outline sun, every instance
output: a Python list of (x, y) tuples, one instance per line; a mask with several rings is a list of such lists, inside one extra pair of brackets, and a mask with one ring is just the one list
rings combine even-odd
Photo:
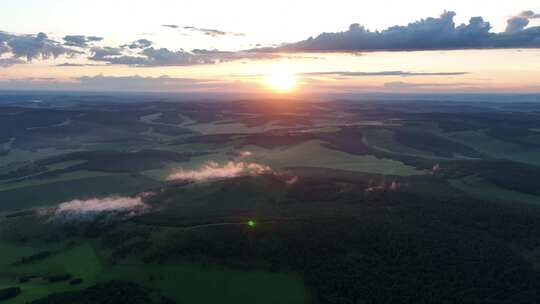
[(276, 72), (267, 75), (265, 79), (266, 84), (275, 91), (280, 92), (286, 92), (291, 91), (294, 87), (296, 83), (295, 75), (291, 73), (283, 72)]

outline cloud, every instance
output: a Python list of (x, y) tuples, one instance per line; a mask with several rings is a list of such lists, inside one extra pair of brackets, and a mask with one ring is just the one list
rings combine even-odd
[(249, 151), (241, 151), (238, 153), (238, 157), (243, 158), (249, 157), (253, 156), (253, 152)]
[(163, 24), (162, 27), (168, 27), (166, 28), (177, 29), (181, 27), (179, 25), (171, 24)]
[(419, 89), (425, 89), (442, 88), (447, 87), (451, 88), (458, 87), (473, 87), (477, 85), (469, 83), (412, 83), (406, 82), (396, 81), (394, 82), (388, 82), (384, 84), (384, 87), (388, 89), (395, 90)]
[(28, 61), (31, 61), (35, 59), (43, 59), (56, 58), (62, 55), (74, 55), (82, 53), (66, 47), (61, 43), (50, 39), (46, 34), (41, 32), (36, 35), (16, 35), (0, 31), (0, 43), (2, 46), (2, 53), (11, 53), (13, 58), (24, 58)]
[(176, 51), (171, 51), (166, 48), (161, 48), (157, 49), (152, 47), (152, 48), (145, 49), (142, 53), (146, 58), (142, 65), (155, 66), (178, 66), (193, 65), (214, 63), (213, 59), (206, 56), (200, 56), (196, 54), (182, 50)]
[(18, 64), (25, 64), (26, 62), (26, 61), (16, 58), (0, 58), (0, 68), (10, 67), (10, 66)]
[(287, 185), (291, 186), (292, 185), (296, 184), (299, 180), (299, 177), (297, 176), (292, 176), (290, 177), (285, 181)]
[(153, 45), (153, 42), (147, 39), (139, 39), (127, 45), (123, 45), (123, 47), (127, 47), (130, 49), (144, 49), (149, 47)]
[(400, 182), (396, 181), (389, 182), (391, 183), (384, 182), (380, 184), (376, 185), (372, 185), (364, 190), (366, 191), (364, 192), (376, 192), (393, 191), (397, 191), (404, 187), (408, 186), (406, 185), (402, 185)]
[(0, 41), (0, 55), (5, 54), (3, 53), (8, 53), (10, 52), (10, 48), (9, 47), (6, 43), (7, 42), (2, 41), (1, 43)]
[(90, 43), (102, 41), (104, 39), (101, 37), (94, 36), (74, 35), (68, 35), (63, 38), (64, 42), (64, 45), (69, 46), (84, 48), (88, 47)]
[(377, 76), (400, 76), (404, 77), (419, 76), (456, 76), (465, 75), (469, 72), (418, 72), (396, 71), (390, 71), (368, 72), (362, 72), (340, 71), (330, 71), (328, 72), (318, 72), (302, 73), (301, 76), (335, 76), (354, 77)]
[[(228, 51), (197, 49), (190, 51), (181, 50), (176, 51), (165, 48), (153, 48), (153, 42), (147, 39), (139, 39), (131, 43), (116, 47), (112, 46), (99, 46), (91, 45), (95, 42), (102, 41), (103, 38), (95, 36), (69, 35), (64, 37), (62, 42), (51, 39), (43, 32), (36, 35), (17, 35), (0, 31), (0, 55), (2, 55), (2, 67), (8, 66), (23, 62), (14, 59), (25, 58), (27, 62), (37, 59), (46, 59), (57, 58), (62, 55), (73, 57), (77, 55), (86, 55), (88, 60), (111, 64), (143, 67), (176, 66), (185, 66), (209, 64), (214, 64), (238, 60), (245, 60), (272, 59), (281, 57), (275, 54), (240, 51)], [(84, 66), (80, 63), (65, 63), (58, 66)], [(5, 54), (12, 55), (6, 59)]]
[(110, 196), (112, 197), (84, 199), (85, 200), (77, 199), (59, 204), (57, 208), (54, 211), (53, 220), (65, 223), (68, 222), (93, 222), (99, 219), (106, 218), (107, 220), (114, 219), (124, 219), (145, 213), (149, 210), (149, 206), (144, 203), (142, 197), (132, 197)]
[(470, 19), (469, 23), (456, 26), (454, 22), (455, 12), (444, 12), (440, 17), (423, 19), (404, 26), (394, 26), (382, 31), (371, 31), (358, 24), (352, 24), (347, 31), (323, 33), (316, 37), (294, 43), (285, 44), (275, 48), (261, 48), (252, 50), (258, 52), (349, 52), (374, 51), (430, 50), (474, 49), (493, 48), (519, 48), (540, 47), (540, 27), (525, 28), (519, 24), (511, 27), (512, 32), (494, 33), (490, 32), (492, 26), (481, 17), (474, 17)]
[(213, 37), (228, 36), (246, 36), (243, 33), (231, 32), (215, 29), (203, 28), (192, 26), (182, 26), (174, 24), (163, 24), (162, 27), (164, 27), (176, 30), (180, 29), (188, 31), (201, 33), (205, 35)]
[(95, 66), (103, 66), (102, 64), (98, 64), (80, 63), (60, 63), (62, 64), (57, 64), (54, 66), (59, 67), (78, 67)]
[(49, 77), (25, 77), (27, 78), (17, 79), (11, 79), (9, 80), (20, 81), (20, 80), (27, 81), (42, 81), (40, 82), (49, 81), (55, 81), (56, 79), (57, 78)]
[(270, 167), (256, 163), (236, 162), (229, 162), (225, 164), (220, 164), (212, 161), (207, 163), (197, 170), (179, 170), (169, 175), (167, 180), (172, 181), (181, 180), (202, 181), (218, 179), (232, 178), (242, 176), (248, 176), (272, 173), (273, 171)]
[(184, 26), (183, 29), (191, 31), (203, 33), (205, 35), (213, 37), (226, 36), (244, 36), (246, 35), (242, 33), (228, 32), (224, 31), (215, 29), (201, 28), (196, 27), (192, 26)]
[(4, 81), (0, 81), (0, 89), (13, 90), (46, 90), (69, 91), (95, 91), (118, 92), (160, 92), (164, 91), (171, 92), (181, 91), (186, 92), (208, 92), (213, 90), (223, 92), (236, 86), (233, 83), (209, 79), (179, 78), (167, 76), (153, 77), (144, 77), (135, 75), (131, 76), (121, 76), (117, 77), (113, 76), (95, 75), (97, 76), (84, 76), (72, 79), (66, 80), (51, 79), (47, 81), (29, 78), (8, 79)]
[(516, 33), (522, 31), (529, 25), (530, 21), (530, 19), (535, 19), (540, 18), (540, 14), (536, 14), (532, 11), (528, 10), (530, 11), (524, 11), (517, 15), (507, 20), (507, 22), (506, 33), (510, 33), (511, 34)]
[(121, 56), (123, 55), (122, 50), (122, 48), (110, 47), (93, 47), (95, 48), (91, 48), (91, 55), (90, 60), (102, 61), (108, 58), (115, 56)]
[(89, 90), (126, 91), (169, 91), (207, 89), (222, 85), (221, 82), (208, 79), (176, 78), (167, 76), (155, 77), (128, 76), (119, 77), (98, 75), (96, 76), (84, 76), (76, 79), (79, 83), (79, 87), (84, 90)]
[(188, 66), (195, 65), (214, 64), (244, 59), (272, 59), (280, 56), (266, 53), (242, 52), (236, 52), (213, 50), (196, 49), (189, 52), (181, 49), (177, 51), (172, 51), (166, 48), (161, 48), (157, 49), (153, 47), (148, 47), (133, 55), (125, 53), (122, 48), (102, 47), (91, 49), (92, 55), (87, 59), (91, 60), (105, 62), (112, 64), (153, 67), (158, 66)]

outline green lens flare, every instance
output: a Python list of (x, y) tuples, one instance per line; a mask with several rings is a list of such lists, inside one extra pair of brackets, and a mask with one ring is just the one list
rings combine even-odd
[(253, 220), (249, 220), (248, 222), (247, 220), (247, 224), (249, 227), (253, 227), (252, 228), (256, 226), (256, 222)]

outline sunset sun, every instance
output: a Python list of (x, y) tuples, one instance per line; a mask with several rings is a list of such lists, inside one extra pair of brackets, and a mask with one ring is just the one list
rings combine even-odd
[(294, 87), (296, 83), (295, 75), (291, 73), (283, 72), (272, 73), (267, 75), (265, 79), (266, 84), (273, 90), (277, 92), (286, 92), (291, 91)]

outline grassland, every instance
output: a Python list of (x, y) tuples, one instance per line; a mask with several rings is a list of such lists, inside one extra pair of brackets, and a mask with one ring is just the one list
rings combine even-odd
[[(292, 167), (312, 167), (344, 170), (368, 173), (407, 176), (426, 174), (425, 172), (392, 159), (381, 159), (370, 155), (366, 156), (354, 155), (324, 147), (318, 139), (297, 145), (268, 149), (251, 145), (236, 147), (232, 145), (207, 145), (201, 144), (172, 146), (167, 148), (177, 152), (194, 151), (208, 151), (213, 153), (206, 155), (192, 158), (191, 162), (179, 163), (171, 163), (160, 169), (144, 171), (143, 175), (158, 180), (163, 180), (172, 172), (177, 169), (195, 169), (209, 161), (215, 161), (221, 164), (230, 160), (254, 162), (270, 166), (277, 170)], [(236, 158), (231, 155), (242, 151), (249, 151), (253, 155), (243, 158)]]
[(519, 162), (536, 165), (540, 165), (540, 149), (523, 147), (516, 144), (510, 143), (487, 136), (483, 131), (464, 131), (445, 134), (451, 139), (462, 143), (474, 148), (475, 149), (480, 152), (493, 157), (507, 159)]
[(27, 283), (19, 284), (22, 290), (21, 295), (14, 299), (5, 303), (13, 304), (26, 303), (29, 301), (43, 297), (51, 293), (72, 290), (87, 287), (95, 283), (103, 268), (99, 261), (93, 248), (89, 242), (81, 245), (69, 248), (53, 255), (45, 260), (19, 266), (8, 266), (7, 269), (11, 275), (19, 276), (24, 275), (35, 275), (43, 277), (56, 274), (69, 274), (76, 278), (83, 278), (83, 284), (74, 287), (65, 282), (50, 283), (41, 279), (32, 280)]
[(39, 185), (28, 186), (15, 189), (0, 191), (0, 211), (6, 211), (44, 206), (48, 206), (76, 198), (87, 197), (96, 197), (110, 195), (129, 195), (141, 192), (155, 187), (159, 185), (158, 181), (139, 175), (119, 174), (115, 175), (98, 176), (60, 181)]
[(28, 179), (18, 182), (0, 184), (0, 192), (4, 191), (11, 190), (28, 187), (43, 185), (68, 181), (77, 180), (96, 177), (103, 177), (117, 175), (119, 174), (107, 173), (108, 172), (91, 171), (81, 170), (62, 174), (56, 177), (47, 178), (43, 179)]
[(188, 128), (196, 132), (203, 134), (233, 134), (237, 133), (242, 134), (248, 134), (259, 133), (271, 130), (282, 128), (281, 126), (276, 126), (271, 123), (268, 123), (261, 126), (249, 127), (241, 123), (233, 122), (215, 122), (213, 123), (199, 123), (187, 126)]
[(159, 118), (164, 114), (160, 112), (156, 113), (142, 116), (140, 117), (140, 121), (145, 123), (148, 124), (158, 124), (154, 121)]
[(509, 202), (540, 204), (540, 197), (533, 195), (505, 189), (492, 184), (482, 179), (475, 176), (470, 176), (460, 179), (453, 179), (448, 182), (454, 187), (468, 194), (481, 199)]
[[(100, 276), (100, 280), (107, 280), (116, 279), (132, 281), (158, 290), (164, 295), (180, 302), (195, 303), (259, 303), (263, 304), (284, 303), (305, 303), (307, 297), (303, 281), (298, 275), (271, 273), (264, 271), (245, 271), (235, 270), (224, 267), (178, 261), (173, 264), (142, 267), (138, 264), (114, 266)], [(149, 280), (152, 276), (156, 279)]]
[(199, 144), (181, 144), (183, 145), (164, 146), (163, 148), (169, 151), (180, 152), (209, 152), (209, 154), (200, 156), (192, 157), (190, 161), (181, 163), (175, 162), (170, 162), (161, 168), (157, 169), (143, 171), (142, 175), (146, 176), (155, 180), (164, 181), (170, 173), (178, 169), (196, 169), (208, 161), (215, 161), (221, 163), (228, 161), (231, 157), (227, 153), (234, 151), (234, 149), (231, 144), (227, 145)]
[(441, 157), (437, 157), (434, 153), (427, 151), (418, 150), (401, 144), (397, 142), (394, 138), (394, 134), (391, 130), (379, 128), (375, 129), (371, 128), (365, 130), (364, 135), (363, 142), (367, 145), (377, 150), (388, 153), (395, 154), (399, 154), (420, 157), (430, 159), (441, 159)]
[(69, 160), (71, 161), (66, 161), (47, 165), (47, 169), (50, 171), (61, 170), (69, 168), (77, 165), (82, 164), (86, 162), (85, 160)]
[[(206, 265), (184, 261), (176, 261), (163, 265), (145, 265), (135, 259), (112, 265), (102, 258), (99, 250), (90, 240), (86, 242), (62, 249), (44, 260), (18, 266), (9, 265), (11, 262), (36, 251), (36, 248), (0, 243), (1, 257), (0, 288), (18, 285), (22, 290), (21, 295), (4, 303), (11, 304), (22, 304), (45, 296), (52, 293), (85, 288), (99, 282), (118, 280), (129, 281), (152, 288), (181, 303), (216, 303), (220, 302), (237, 303), (305, 303), (307, 295), (302, 278), (296, 275), (272, 273), (264, 271), (242, 271), (220, 266)], [(53, 283), (47, 281), (43, 278), (55, 274), (69, 274), (76, 278), (82, 278), (82, 284), (74, 286), (70, 285), (66, 281)], [(38, 277), (25, 283), (15, 284), (16, 278), (25, 275), (33, 275)]]
[(0, 167), (6, 165), (10, 163), (20, 162), (33, 161), (44, 158), (54, 156), (60, 155), (72, 152), (81, 151), (77, 149), (65, 149), (47, 148), (39, 149), (35, 151), (30, 151), (16, 148), (11, 150), (7, 155), (0, 157)]
[(387, 159), (380, 159), (370, 155), (366, 156), (355, 155), (327, 148), (321, 146), (322, 141), (314, 140), (297, 145), (283, 148), (266, 149), (254, 146), (245, 146), (244, 149), (253, 153), (253, 156), (246, 158), (247, 160), (269, 165), (276, 169), (291, 167), (313, 167), (335, 169), (380, 174), (407, 176), (424, 174), (424, 172), (395, 160)]

